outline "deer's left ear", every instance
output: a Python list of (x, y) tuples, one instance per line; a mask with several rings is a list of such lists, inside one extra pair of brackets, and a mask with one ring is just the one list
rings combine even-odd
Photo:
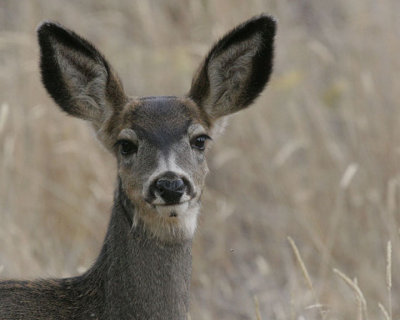
[(193, 80), (189, 95), (205, 112), (213, 120), (238, 111), (250, 105), (261, 92), (265, 86), (271, 74), (273, 62), (273, 45), (276, 27), (275, 21), (270, 17), (262, 15), (245, 22), (231, 31), (215, 44), (208, 54), (198, 70)]

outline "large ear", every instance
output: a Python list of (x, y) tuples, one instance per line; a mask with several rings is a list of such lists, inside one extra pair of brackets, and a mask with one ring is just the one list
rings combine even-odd
[(193, 80), (189, 95), (205, 112), (212, 120), (238, 111), (250, 105), (261, 92), (265, 86), (271, 74), (273, 61), (273, 44), (276, 27), (275, 21), (270, 17), (263, 15), (248, 20), (231, 31), (215, 44), (208, 54), (198, 70)]
[(100, 126), (107, 114), (114, 110), (122, 107), (126, 98), (120, 81), (105, 59), (94, 46), (73, 32), (56, 23), (46, 22), (40, 25), (37, 31), (41, 54), (40, 65), (43, 84), (56, 103), (66, 112), (73, 116), (92, 121), (95, 126)]

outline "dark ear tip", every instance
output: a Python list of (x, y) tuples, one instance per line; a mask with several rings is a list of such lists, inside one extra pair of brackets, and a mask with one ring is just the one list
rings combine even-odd
[(252, 22), (260, 25), (262, 28), (273, 36), (275, 35), (277, 27), (277, 22), (275, 18), (269, 15), (263, 13), (263, 14), (256, 16), (249, 20)]
[(54, 35), (59, 34), (63, 32), (65, 32), (66, 29), (60, 24), (56, 22), (52, 21), (42, 21), (38, 26), (36, 30), (36, 31), (40, 40), (47, 38), (47, 37), (52, 34)]
[(43, 21), (37, 26), (36, 31), (38, 34), (42, 34), (45, 33), (50, 30), (54, 28), (54, 27), (58, 27), (58, 24), (56, 22), (50, 21), (44, 20), (46, 21)]

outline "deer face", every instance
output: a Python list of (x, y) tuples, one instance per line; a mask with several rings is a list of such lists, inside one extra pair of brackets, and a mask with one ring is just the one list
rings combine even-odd
[(126, 195), (135, 205), (138, 211), (135, 218), (143, 221), (152, 226), (152, 232), (160, 236), (163, 232), (161, 225), (167, 225), (176, 233), (183, 232), (187, 234), (193, 234), (199, 207), (199, 202), (204, 184), (205, 177), (208, 171), (205, 155), (210, 138), (209, 128), (194, 102), (189, 99), (181, 99), (174, 97), (151, 97), (134, 100), (127, 103), (117, 121), (121, 123), (117, 130), (113, 130), (114, 139), (113, 150), (118, 160), (118, 172), (122, 187)]
[(185, 97), (156, 97), (130, 98), (126, 96), (120, 80), (103, 56), (88, 42), (66, 28), (54, 23), (43, 23), (38, 30), (41, 58), (42, 79), (45, 87), (58, 105), (69, 114), (90, 121), (100, 141), (117, 156), (118, 172), (121, 190), (134, 207), (133, 224), (143, 224), (150, 234), (164, 240), (173, 240), (192, 237), (195, 231), (200, 199), (208, 169), (205, 157), (210, 141), (225, 117), (249, 106), (263, 89), (269, 78), (272, 69), (273, 43), (276, 23), (268, 16), (260, 16), (246, 22), (234, 29), (215, 44), (203, 61), (194, 77), (190, 91)]

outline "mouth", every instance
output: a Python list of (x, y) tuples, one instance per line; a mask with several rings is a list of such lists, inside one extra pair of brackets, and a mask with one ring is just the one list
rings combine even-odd
[(193, 194), (188, 194), (184, 195), (181, 199), (176, 202), (166, 202), (159, 197), (156, 197), (149, 195), (143, 198), (147, 205), (154, 209), (159, 208), (168, 208), (179, 207), (183, 205), (190, 204), (193, 200), (197, 199), (197, 193), (191, 193)]
[(168, 218), (172, 218), (174, 219), (185, 215), (186, 213), (190, 208), (190, 203), (193, 198), (192, 199), (183, 201), (183, 202), (168, 204), (156, 204), (148, 203), (149, 206), (154, 210), (161, 216)]
[(154, 208), (160, 207), (167, 208), (171, 208), (180, 206), (190, 202), (193, 199), (190, 199), (182, 202), (174, 203), (162, 204), (158, 204), (148, 203)]
[(175, 217), (177, 217), (177, 213), (174, 211), (172, 211), (169, 215), (170, 218)]

